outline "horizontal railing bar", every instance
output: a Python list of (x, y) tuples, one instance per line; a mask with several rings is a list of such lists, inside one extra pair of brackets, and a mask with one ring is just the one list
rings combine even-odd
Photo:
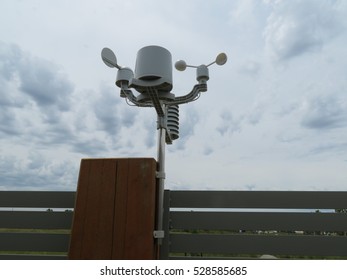
[(35, 233), (0, 233), (0, 251), (26, 251), (49, 252), (67, 252), (70, 238), (70, 234), (57, 234)]
[(65, 255), (50, 255), (32, 254), (1, 254), (0, 252), (0, 260), (67, 260), (67, 254)]
[(0, 191), (0, 207), (7, 207), (14, 208), (18, 207), (37, 208), (74, 208), (75, 202), (75, 197), (76, 193), (67, 191), (61, 192), (63, 191)]
[(293, 231), (297, 230), (310, 231), (347, 231), (347, 214), (343, 213), (266, 213), (261, 212), (257, 213), (241, 212), (174, 212), (170, 211), (170, 228), (173, 229), (200, 230), (270, 230)]
[(170, 207), (173, 208), (269, 208), (292, 209), (347, 209), (347, 192), (303, 191), (170, 191), (166, 193), (170, 194)]
[(26, 229), (71, 229), (72, 224), (73, 212), (50, 212), (12, 211), (0, 211), (0, 228)]
[(279, 236), (235, 234), (236, 235), (188, 234), (170, 234), (170, 240), (171, 244), (170, 249), (170, 253), (176, 253), (229, 254), (269, 254), (273, 255), (324, 256), (347, 256), (347, 238), (343, 237), (321, 236)]

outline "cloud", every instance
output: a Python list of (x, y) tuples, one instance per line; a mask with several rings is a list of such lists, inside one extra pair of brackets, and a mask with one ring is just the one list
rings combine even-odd
[(195, 132), (196, 125), (197, 125), (200, 119), (200, 116), (198, 112), (193, 106), (186, 106), (182, 105), (184, 106), (180, 106), (179, 133), (179, 140), (178, 138), (174, 144), (174, 149), (182, 150), (185, 149), (185, 146), (187, 142), (190, 138), (194, 136)]
[(21, 189), (34, 189), (36, 190), (41, 189), (48, 190), (46, 189), (64, 190), (75, 189), (78, 174), (77, 171), (78, 164), (72, 162), (68, 160), (62, 161), (53, 160), (45, 155), (31, 150), (26, 157), (0, 156), (0, 189), (8, 190)]
[(332, 0), (321, 1), (307, 0), (304, 1), (298, 0), (292, 1), (268, 1), (272, 8), (272, 12), (267, 20), (267, 25), (264, 32), (264, 36), (267, 48), (274, 57), (279, 60), (285, 60), (290, 59), (308, 52), (319, 50), (339, 34), (343, 29), (343, 18), (339, 10), (339, 2)]
[(247, 116), (247, 120), (250, 124), (254, 125), (258, 124), (261, 120), (266, 110), (266, 106), (268, 105), (263, 102), (262, 103), (258, 102), (251, 107), (251, 109)]
[(100, 90), (99, 95), (93, 106), (94, 112), (96, 117), (98, 121), (98, 126), (107, 134), (113, 138), (116, 138), (120, 130), (120, 116), (119, 110), (117, 106), (120, 101), (120, 99), (113, 88), (107, 87), (102, 86)]
[(207, 156), (213, 153), (214, 151), (214, 149), (210, 146), (206, 146), (204, 149), (203, 153), (206, 157)]
[(335, 158), (340, 155), (346, 156), (347, 146), (347, 142), (334, 142), (330, 141), (329, 143), (323, 143), (314, 147), (310, 150), (309, 149), (308, 155), (318, 155), (322, 154), (327, 155), (334, 155)]
[[(154, 156), (157, 139), (155, 110), (127, 106), (113, 82), (115, 73), (104, 66), (100, 58), (100, 51), (105, 45), (113, 48), (121, 64), (135, 65), (136, 51), (145, 45), (156, 44), (169, 48), (174, 60), (185, 58), (190, 65), (208, 62), (220, 51), (225, 51), (231, 59), (223, 68), (210, 67), (209, 92), (196, 102), (180, 107), (180, 138), (168, 147), (168, 175), (190, 187), (208, 186), (214, 188), (232, 186), (239, 188), (285, 188), (316, 185), (338, 187), (344, 184), (345, 153), (336, 158), (336, 153), (326, 145), (341, 141), (341, 154), (343, 149), (346, 100), (343, 95), (346, 87), (344, 46), (346, 39), (343, 29), (347, 10), (341, 6), (344, 1), (315, 0), (293, 1), (271, 0), (264, 1), (248, 0), (206, 2), (181, 0), (165, 2), (121, 1), (116, 0), (102, 5), (83, 3), (85, 9), (80, 13), (80, 3), (69, 4), (69, 10), (65, 4), (39, 5), (33, 10), (26, 1), (13, 1), (14, 5), (0, 4), (5, 7), (0, 26), (3, 41), (17, 44), (0, 43), (0, 186), (10, 188), (29, 186), (48, 189), (75, 186), (80, 157), (105, 157)], [(181, 74), (174, 70), (175, 91), (180, 92), (189, 90), (196, 77), (192, 69)], [(130, 17), (134, 19), (128, 24), (121, 44), (117, 36), (110, 36), (115, 26)], [(216, 176), (211, 174), (210, 169), (217, 170), (218, 186), (214, 185)], [(327, 93), (340, 93), (339, 97), (328, 99)], [(320, 153), (318, 157), (303, 154), (310, 151)], [(312, 161), (322, 161), (322, 166), (312, 167)], [(308, 176), (302, 166), (310, 167), (312, 175)], [(326, 165), (326, 158), (331, 157), (331, 165)], [(246, 179), (251, 170), (253, 181)], [(321, 96), (307, 99), (302, 103), (305, 96)], [(337, 160), (344, 162), (336, 168)]]
[(232, 114), (231, 111), (227, 110), (224, 110), (220, 115), (221, 120), (221, 124), (216, 128), (219, 133), (223, 136), (227, 133), (233, 133), (241, 130), (241, 124), (242, 118), (238, 119), (235, 119)]
[(249, 60), (244, 63), (244, 64), (239, 67), (239, 71), (240, 73), (245, 74), (249, 76), (254, 77), (258, 75), (261, 69), (261, 64), (258, 62), (250, 60)]
[(18, 121), (15, 115), (9, 110), (4, 106), (0, 106), (0, 135), (4, 136), (7, 135), (12, 136), (19, 135), (21, 132), (21, 128), (18, 124)]
[(38, 106), (43, 107), (52, 106), (56, 107), (60, 110), (65, 111), (69, 109), (70, 105), (70, 99), (73, 88), (72, 83), (56, 68), (55, 64), (50, 63), (50, 62), (35, 58), (24, 58), (24, 55), (22, 61), (18, 64), (19, 69), (18, 73), (20, 82), (20, 90), (24, 93), (28, 94), (36, 103)]
[[(65, 74), (55, 64), (40, 58), (35, 57), (30, 54), (23, 51), (16, 45), (11, 45), (0, 42), (0, 112), (0, 132), (4, 135), (25, 137), (25, 135), (31, 134), (30, 141), (36, 138), (39, 141), (46, 141), (50, 138), (54, 142), (52, 138), (56, 137), (61, 138), (62, 132), (65, 138), (69, 132), (69, 126), (63, 115), (69, 110), (74, 87)], [(41, 134), (44, 127), (45, 129), (45, 137)]]
[[(8, 81), (15, 80), (16, 83), (20, 92), (30, 97), (40, 108), (54, 107), (60, 110), (65, 111), (69, 109), (70, 105), (70, 98), (74, 88), (73, 84), (67, 78), (65, 74), (61, 71), (57, 65), (44, 59), (35, 57), (22, 51), (17, 45), (8, 45), (0, 42), (0, 56), (2, 63), (0, 69), (0, 73)], [(9, 96), (12, 93), (8, 92)]]
[(143, 126), (146, 132), (145, 135), (144, 139), (144, 143), (147, 149), (153, 148), (156, 144), (157, 139), (157, 135), (156, 131), (157, 125), (154, 117), (152, 120), (147, 119), (143, 119)]
[(301, 123), (306, 128), (319, 130), (326, 129), (330, 129), (347, 126), (347, 102), (346, 98), (340, 98), (336, 96), (333, 95), (329, 96), (317, 96), (306, 101), (304, 105), (304, 114), (302, 118)]
[(93, 137), (91, 137), (87, 139), (77, 139), (73, 142), (72, 147), (71, 146), (72, 151), (85, 155), (92, 156), (96, 156), (106, 152), (107, 148), (104, 141), (101, 141), (100, 139)]

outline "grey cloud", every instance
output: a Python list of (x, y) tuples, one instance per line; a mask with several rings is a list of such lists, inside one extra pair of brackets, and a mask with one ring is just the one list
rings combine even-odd
[(62, 120), (63, 114), (70, 108), (73, 85), (55, 64), (33, 56), (28, 53), (23, 52), (18, 46), (5, 44), (0, 42), (0, 111), (0, 131), (3, 135), (14, 136), (21, 136), (31, 142), (36, 139), (40, 142), (62, 142), (67, 140), (71, 133), (68, 128), (66, 121)]
[(212, 147), (208, 146), (207, 145), (204, 149), (203, 153), (206, 157), (207, 156), (213, 153), (214, 151), (214, 149)]
[(17, 66), (23, 56), (22, 52), (17, 45), (9, 45), (4, 43), (0, 41), (0, 60), (1, 62), (0, 67), (0, 71), (1, 75), (4, 79), (9, 80), (13, 79), (14, 75), (17, 71)]
[(222, 121), (220, 125), (216, 128), (219, 133), (223, 136), (227, 133), (233, 133), (237, 131), (240, 131), (241, 127), (241, 119), (235, 119), (230, 111), (226, 110), (220, 114), (221, 120)]
[(15, 114), (11, 111), (4, 107), (2, 109), (0, 106), (0, 134), (12, 136), (18, 135), (22, 132), (17, 119), (16, 118)]
[(342, 99), (335, 96), (319, 96), (311, 99), (306, 102), (305, 111), (301, 123), (304, 127), (312, 129), (330, 129), (345, 126), (347, 126), (347, 100)]
[(115, 89), (108, 87), (102, 87), (100, 90), (100, 94), (94, 105), (94, 112), (99, 122), (101, 130), (105, 131), (109, 135), (113, 138), (117, 136), (120, 130), (121, 126), (121, 118), (119, 115), (119, 111), (118, 104), (121, 100), (117, 94)]
[[(181, 139), (184, 139), (194, 134), (194, 129), (200, 118), (198, 112), (192, 108), (190, 108), (190, 109), (183, 112), (181, 109), (180, 113), (180, 123), (179, 134)], [(181, 114), (182, 111), (183, 114)]]
[(107, 151), (106, 144), (106, 143), (98, 139), (91, 137), (90, 139), (84, 140), (77, 139), (73, 142), (72, 146), (72, 150), (75, 152), (88, 156), (100, 156), (100, 154), (105, 152)]
[(280, 133), (276, 138), (279, 142), (284, 143), (292, 143), (302, 140), (302, 137), (297, 135), (292, 135), (288, 134), (290, 135), (284, 133)]
[(134, 125), (137, 113), (138, 113), (138, 108), (134, 108), (126, 107), (122, 110), (121, 111), (120, 118), (121, 124), (127, 127), (130, 127)]
[(148, 131), (146, 136), (145, 139), (145, 144), (147, 148), (151, 148), (155, 146), (156, 142), (156, 134), (151, 132), (152, 131)]
[(157, 135), (156, 130), (157, 126), (155, 121), (153, 118), (153, 121), (143, 121), (143, 125), (146, 131), (146, 135), (144, 141), (145, 146), (150, 149), (151, 148), (155, 146), (157, 138)]
[(73, 90), (73, 87), (72, 83), (68, 81), (66, 77), (57, 70), (53, 64), (37, 59), (28, 59), (20, 65), (20, 82), (21, 80), (20, 90), (32, 97), (40, 107), (51, 106), (56, 106), (60, 110), (65, 111), (69, 109), (70, 105), (70, 96)]
[[(119, 131), (120, 120), (129, 125), (134, 124), (134, 116), (125, 112), (121, 117), (116, 113), (120, 112), (117, 107), (120, 99), (114, 88), (101, 88), (99, 97), (95, 103), (94, 92), (84, 92), (88, 97), (83, 103), (83, 107), (79, 112), (79, 104), (72, 102), (79, 101), (79, 97), (73, 96), (73, 85), (57, 66), (52, 63), (26, 53), (17, 46), (0, 43), (0, 108), (0, 135), (12, 139), (17, 143), (25, 145), (29, 143), (35, 147), (46, 147), (52, 149), (63, 146), (77, 153), (89, 156), (107, 152), (108, 140), (102, 141), (102, 135), (94, 135), (98, 132), (94, 122), (93, 108), (102, 131), (112, 136), (116, 136)], [(11, 185), (11, 178), (19, 178), (20, 174), (12, 174), (9, 170), (4, 173), (4, 179)], [(30, 172), (32, 165), (23, 167), (21, 172), (31, 178)], [(42, 169), (44, 164), (49, 165), (49, 161), (42, 162)], [(23, 179), (23, 186), (29, 184)], [(86, 125), (82, 123), (92, 121)], [(71, 106), (76, 106), (73, 111)], [(35, 182), (40, 185), (39, 181)]]
[(308, 155), (329, 154), (334, 154), (335, 156), (342, 155), (346, 155), (347, 147), (347, 142), (335, 142), (337, 143), (329, 142), (331, 143), (327, 143), (320, 145), (318, 145), (312, 149), (308, 152)]
[(259, 123), (265, 111), (265, 107), (266, 105), (262, 103), (256, 103), (251, 109), (247, 117), (248, 122), (253, 125), (255, 125)]
[[(70, 106), (70, 97), (74, 88), (73, 84), (68, 80), (65, 74), (61, 72), (57, 66), (51, 62), (33, 56), (27, 53), (24, 53), (17, 45), (8, 45), (0, 42), (0, 56), (2, 63), (0, 66), (0, 72), (4, 78), (8, 81), (15, 79), (19, 86), (19, 90), (23, 93), (31, 97), (39, 107), (43, 107), (45, 110), (49, 110), (53, 107), (59, 110), (64, 111), (68, 110)], [(12, 93), (3, 93), (9, 95)]]
[[(36, 133), (37, 138), (37, 142), (46, 145), (52, 144), (57, 145), (69, 145), (73, 142), (75, 137), (75, 133), (72, 128), (69, 127), (67, 123), (62, 121), (55, 124), (51, 124), (44, 128), (42, 128), (42, 132), (37, 134)], [(35, 135), (34, 132), (32, 132), (32, 135)]]
[(184, 105), (180, 107), (179, 133), (179, 139), (175, 140), (174, 144), (175, 148), (175, 149), (182, 150), (185, 148), (185, 145), (189, 138), (193, 136), (194, 134), (195, 127), (199, 121), (200, 117), (197, 111), (192, 107), (189, 108), (189, 110), (184, 110)]
[(257, 76), (261, 69), (261, 66), (259, 62), (248, 60), (250, 61), (247, 61), (242, 65), (239, 67), (239, 72), (243, 74), (245, 74), (252, 77)]
[(69, 189), (71, 190), (75, 189), (77, 176), (78, 175), (77, 170), (78, 165), (72, 163), (68, 161), (53, 162), (43, 154), (35, 152), (36, 153), (30, 152), (27, 158), (18, 158), (11, 156), (0, 156), (0, 189), (9, 189), (13, 190), (20, 189), (46, 189), (65, 190)]
[(343, 29), (343, 18), (340, 14), (338, 7), (338, 2), (333, 0), (321, 1), (308, 0), (306, 1), (276, 1), (273, 5), (273, 13), (269, 16), (267, 26), (264, 33), (266, 44), (273, 54), (280, 60), (289, 59), (311, 51), (318, 50), (339, 34)]

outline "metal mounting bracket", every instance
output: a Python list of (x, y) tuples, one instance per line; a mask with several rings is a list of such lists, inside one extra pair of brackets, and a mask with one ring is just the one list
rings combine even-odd
[(166, 177), (166, 176), (165, 172), (161, 172), (157, 171), (156, 174), (156, 178), (161, 179), (165, 179)]
[(153, 232), (153, 237), (157, 239), (161, 239), (164, 238), (164, 234), (165, 235), (163, 230), (156, 230), (154, 231)]

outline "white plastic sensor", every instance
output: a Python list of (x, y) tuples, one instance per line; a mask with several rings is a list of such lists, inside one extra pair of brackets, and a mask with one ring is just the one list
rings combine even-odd
[(120, 70), (122, 67), (117, 64), (117, 59), (114, 53), (111, 49), (105, 47), (105, 48), (102, 49), (101, 56), (103, 61), (107, 66), (112, 68), (116, 68)]
[[(215, 63), (218, 65), (224, 65), (227, 61), (227, 55), (224, 53), (219, 53), (214, 61), (206, 65), (206, 67), (208, 67), (213, 64)], [(193, 68), (197, 68), (200, 66), (187, 65), (185, 61), (184, 60), (180, 60), (176, 62), (175, 65), (176, 70), (180, 71), (184, 71), (187, 67)]]

